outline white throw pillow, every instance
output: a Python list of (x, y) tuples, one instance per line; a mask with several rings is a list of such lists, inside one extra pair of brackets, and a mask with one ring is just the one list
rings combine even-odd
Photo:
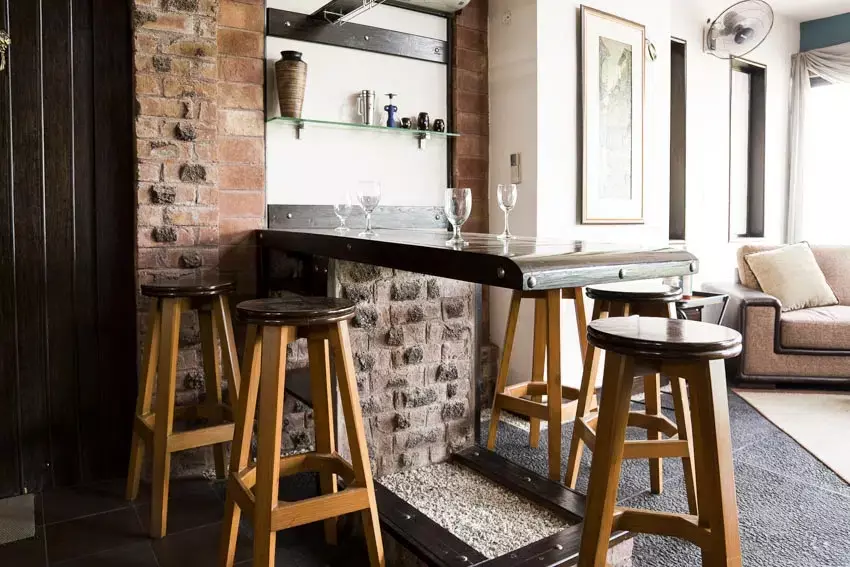
[(808, 244), (804, 242), (772, 250), (745, 255), (745, 260), (757, 279), (762, 291), (779, 299), (783, 311), (788, 311), (806, 308), (835, 305), (839, 302), (828, 284)]

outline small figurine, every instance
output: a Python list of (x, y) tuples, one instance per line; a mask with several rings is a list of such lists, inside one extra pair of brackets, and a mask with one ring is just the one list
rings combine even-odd
[(433, 123), (433, 130), (436, 132), (444, 133), (446, 130), (446, 124), (444, 120), (442, 119), (436, 119)]
[(424, 131), (430, 130), (430, 115), (426, 112), (420, 112), (418, 116), (417, 126), (419, 130)]
[(412, 125), (412, 122), (410, 117), (403, 117), (401, 120), (401, 128), (404, 129), (411, 129)]
[(384, 111), (388, 112), (388, 116), (386, 126), (390, 128), (396, 128), (396, 114), (398, 111), (398, 107), (392, 104), (393, 98), (398, 95), (394, 93), (389, 93), (385, 96), (389, 96), (389, 104), (384, 107)]

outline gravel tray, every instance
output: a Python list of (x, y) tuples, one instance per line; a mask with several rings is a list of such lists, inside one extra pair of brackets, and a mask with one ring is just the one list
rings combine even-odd
[(549, 511), (506, 489), (465, 467), (451, 463), (442, 463), (386, 476), (379, 479), (384, 486), (460, 539), (487, 557), (492, 558), (501, 556), (567, 528), (571, 524)]

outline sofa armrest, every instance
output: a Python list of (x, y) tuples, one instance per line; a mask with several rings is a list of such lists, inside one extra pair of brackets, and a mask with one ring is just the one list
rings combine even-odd
[(744, 310), (750, 307), (773, 307), (778, 314), (781, 310), (781, 303), (777, 298), (758, 290), (746, 287), (739, 283), (715, 283), (702, 284), (702, 290), (717, 293), (723, 293), (729, 295), (729, 301), (722, 323), (723, 325), (743, 332), (741, 323)]

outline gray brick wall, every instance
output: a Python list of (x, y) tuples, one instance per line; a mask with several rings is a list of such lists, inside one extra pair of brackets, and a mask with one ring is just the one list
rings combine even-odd
[(340, 262), (335, 266), (340, 295), (357, 302), (357, 313), (352, 323), (351, 338), (363, 414), (373, 468), (378, 476), (404, 469), (444, 461), (451, 451), (472, 443), (473, 417), (471, 387), (475, 341), (474, 296), (475, 289), (472, 284), (349, 262)]

